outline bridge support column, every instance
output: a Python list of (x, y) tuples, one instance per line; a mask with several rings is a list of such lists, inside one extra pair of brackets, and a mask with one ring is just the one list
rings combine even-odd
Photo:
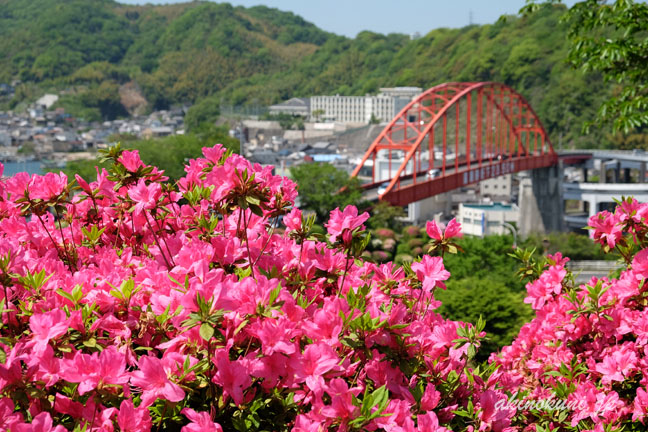
[(439, 214), (444, 214), (449, 215), (452, 207), (452, 195), (449, 193), (444, 193), (413, 203), (409, 204), (408, 213), (409, 218), (412, 223), (417, 224), (434, 219)]
[(599, 203), (595, 196), (589, 200), (588, 201), (588, 219), (597, 214), (599, 210)]
[(529, 171), (530, 176), (521, 180), (519, 196), (520, 212), (519, 228), (521, 235), (527, 236), (531, 233), (545, 233), (564, 230), (564, 204), (562, 192), (562, 184), (563, 170), (561, 165), (552, 166)]

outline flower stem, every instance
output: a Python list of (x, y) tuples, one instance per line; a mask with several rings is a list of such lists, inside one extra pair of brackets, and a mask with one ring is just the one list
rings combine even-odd
[[(62, 253), (60, 249), (47, 228), (40, 214), (36, 214), (37, 217), (41, 223), (47, 234), (54, 246), (57, 251), (60, 258), (63, 259), (68, 255), (63, 253)], [(70, 263), (68, 259), (67, 266), (71, 273), (73, 271)]]
[(245, 214), (244, 216), (243, 214), (244, 228), (244, 234), (246, 246), (248, 257), (248, 261), (252, 277), (256, 280), (252, 261), (251, 260), (251, 254), (249, 246), (248, 230), (248, 226), (249, 222), (251, 219), (251, 212), (249, 218), (246, 218)]
[(347, 274), (349, 270), (349, 266), (351, 257), (351, 249), (350, 246), (347, 252), (345, 263), (345, 268), (342, 280), (342, 282), (339, 289), (341, 293), (342, 289), (343, 291), (344, 284)]
[(170, 266), (169, 262), (164, 254), (159, 242), (157, 236), (150, 223), (147, 214), (147, 212), (143, 212), (145, 219), (150, 230), (154, 238), (154, 240), (166, 264), (168, 269), (171, 270), (172, 267)]

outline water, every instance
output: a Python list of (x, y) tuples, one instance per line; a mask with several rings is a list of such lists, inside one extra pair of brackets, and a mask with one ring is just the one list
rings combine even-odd
[(20, 172), (26, 172), (30, 174), (36, 174), (43, 175), (43, 170), (41, 161), (33, 161), (11, 162), (6, 162), (0, 161), (4, 166), (4, 171), (2, 176), (6, 177), (10, 177)]

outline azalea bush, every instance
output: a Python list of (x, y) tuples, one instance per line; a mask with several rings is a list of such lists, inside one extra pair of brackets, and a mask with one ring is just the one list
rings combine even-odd
[[(487, 376), (492, 372), (471, 363), (483, 337), (483, 322), (475, 325), (447, 320), (438, 314), (434, 294), (449, 277), (441, 256), (426, 255), (410, 265), (376, 264), (361, 258), (371, 239), (363, 226), (369, 217), (352, 206), (332, 211), (324, 235), (313, 233), (313, 220), (292, 207), (296, 196), (296, 184), (217, 146), (203, 149), (204, 158), (189, 161), (185, 176), (172, 186), (160, 170), (142, 163), (137, 152), (113, 148), (104, 156), (113, 166), (98, 171), (94, 181), (52, 173), (42, 176), (21, 173), (0, 183), (0, 430), (23, 431), (160, 431), (269, 431), (378, 430), (399, 431), (504, 430), (512, 420), (513, 410), (494, 410), (495, 403), (507, 397)], [(459, 235), (457, 223), (444, 230), (431, 225), (432, 249), (439, 255), (457, 250), (451, 237)], [(277, 230), (282, 215), (286, 229)]]
[[(324, 233), (314, 231), (314, 217), (306, 217), (294, 206), (296, 184), (217, 146), (203, 149), (204, 158), (189, 161), (185, 176), (172, 186), (160, 169), (143, 164), (137, 152), (112, 148), (104, 155), (112, 168), (98, 170), (94, 181), (52, 173), (42, 176), (21, 173), (0, 183), (0, 430), (19, 431), (336, 431), (453, 431), (642, 430), (648, 398), (645, 379), (647, 334), (645, 276), (648, 272), (646, 205), (626, 200), (614, 214), (603, 213), (592, 220), (594, 239), (618, 250), (628, 266), (618, 279), (601, 279), (576, 287), (559, 254), (537, 263), (530, 252), (517, 251), (524, 265), (519, 274), (531, 277), (526, 300), (537, 311), (537, 318), (523, 328), (515, 342), (483, 365), (474, 360), (485, 335), (482, 319), (473, 324), (444, 319), (436, 310), (441, 303), (434, 296), (450, 276), (442, 260), (459, 251), (460, 225), (453, 220), (446, 228), (429, 221), (427, 254), (401, 267), (364, 258), (371, 239), (364, 226), (369, 216), (352, 206), (332, 211)], [(509, 403), (513, 398), (529, 401), (551, 397), (581, 403), (576, 410), (532, 410)]]
[[(534, 431), (564, 430), (604, 432), (611, 431), (645, 431), (648, 407), (648, 288), (645, 283), (648, 272), (648, 205), (629, 198), (620, 202), (613, 214), (605, 210), (589, 219), (592, 237), (606, 252), (615, 251), (623, 258), (623, 267), (618, 277), (593, 278), (586, 284), (576, 286), (573, 276), (565, 266), (568, 260), (559, 253), (550, 256), (543, 262), (534, 262), (530, 252), (518, 251), (519, 258), (525, 263), (519, 274), (532, 280), (527, 285), (528, 295), (525, 300), (536, 311), (536, 317), (522, 328), (516, 340), (490, 359), (500, 368), (490, 379), (496, 379), (512, 400), (522, 401), (561, 400), (571, 405), (569, 410), (518, 410), (513, 424)], [(513, 408), (509, 402), (499, 406)]]

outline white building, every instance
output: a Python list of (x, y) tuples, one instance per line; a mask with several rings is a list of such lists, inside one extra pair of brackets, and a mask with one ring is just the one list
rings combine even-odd
[(502, 223), (513, 223), (517, 224), (519, 219), (519, 208), (514, 204), (506, 204), (494, 203), (492, 204), (459, 204), (458, 220), (461, 224), (463, 233), (480, 237), (495, 234), (499, 235), (508, 233), (509, 231)]
[(315, 96), (311, 98), (311, 117), (315, 117), (314, 113), (318, 114), (316, 117), (326, 120), (344, 123), (369, 123), (372, 117), (382, 122), (390, 121), (401, 110), (417, 95), (421, 93), (421, 88), (415, 87), (398, 87), (394, 88), (381, 88), (379, 95), (353, 96)]
[(274, 115), (281, 114), (290, 114), (288, 115), (307, 117), (310, 113), (310, 98), (292, 98), (279, 104), (271, 105), (269, 108), (269, 113)]
[(500, 176), (484, 180), (480, 182), (480, 193), (482, 196), (501, 197), (505, 197), (509, 198), (511, 196), (512, 186), (512, 175), (510, 174)]
[(311, 98), (311, 117), (315, 117), (314, 113), (324, 113), (317, 116), (326, 121), (333, 121), (343, 123), (366, 123), (365, 116), (365, 97), (357, 96), (344, 96), (337, 95), (333, 96), (315, 96)]
[(54, 94), (46, 94), (40, 98), (36, 101), (36, 106), (41, 107), (45, 107), (43, 108), (48, 109), (58, 101), (59, 97), (58, 95)]

